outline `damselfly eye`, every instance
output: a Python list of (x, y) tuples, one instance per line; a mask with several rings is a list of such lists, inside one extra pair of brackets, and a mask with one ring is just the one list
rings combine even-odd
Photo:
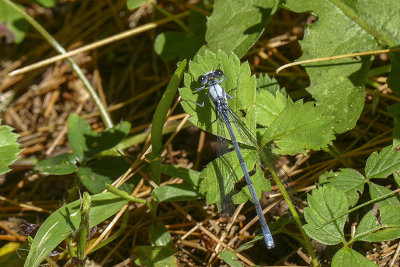
[(201, 75), (198, 79), (198, 83), (202, 84), (200, 85), (205, 85), (207, 82), (207, 76), (203, 75)]
[(218, 69), (214, 71), (214, 77), (217, 78), (221, 78), (224, 74), (222, 70)]

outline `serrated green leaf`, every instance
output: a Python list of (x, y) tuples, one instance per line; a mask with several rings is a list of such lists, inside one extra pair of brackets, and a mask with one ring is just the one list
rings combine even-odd
[[(397, 203), (397, 205), (385, 206), (380, 207), (380, 213), (382, 224), (386, 225), (387, 226), (393, 226), (397, 227), (398, 230), (400, 230), (400, 215), (399, 217), (400, 211), (400, 203)], [(399, 237), (393, 237), (392, 235), (392, 239), (395, 239)]]
[(342, 216), (329, 223), (328, 222), (337, 217), (347, 212), (349, 207), (346, 196), (343, 192), (337, 190), (333, 187), (329, 186), (324, 186), (317, 189), (313, 190), (311, 195), (307, 195), (309, 207), (305, 208), (304, 214), (307, 224), (302, 227), (310, 237), (323, 244), (334, 245), (344, 241), (344, 234), (343, 230), (347, 215)]
[(379, 208), (380, 216), (382, 223), (380, 223), (374, 215), (370, 212), (362, 219), (354, 237), (355, 239), (360, 241), (375, 242), (382, 242), (396, 239), (400, 237), (400, 220), (398, 215), (400, 211), (400, 206), (384, 206)]
[[(215, 203), (220, 211), (222, 208), (222, 202), (227, 195), (231, 195), (235, 184), (237, 182), (243, 177), (243, 173), (235, 152), (235, 150), (218, 158), (207, 165), (200, 174), (201, 181), (199, 191), (201, 193), (206, 194), (206, 203), (209, 205)], [(257, 154), (253, 152), (255, 151), (242, 149), (242, 154), (246, 165), (250, 170), (255, 165), (258, 159)], [(221, 170), (221, 168), (228, 168), (228, 170)]]
[(286, 106), (266, 130), (262, 138), (262, 143), (267, 144), (271, 142), (275, 143), (277, 147), (274, 151), (277, 154), (288, 154), (292, 155), (298, 153), (305, 153), (307, 149), (311, 149), (318, 150), (329, 145), (334, 138), (332, 126), (332, 118), (323, 113), (323, 108), (315, 106), (313, 102), (304, 103), (300, 100), (292, 104), (288, 102)]
[(78, 166), (77, 168), (76, 163), (75, 157), (72, 154), (68, 153), (64, 153), (47, 159), (45, 159), (37, 163), (35, 167), (35, 170), (40, 172), (44, 174), (63, 175), (72, 173), (78, 170)]
[[(369, 189), (371, 197), (371, 199), (375, 199), (389, 194), (392, 192), (391, 190), (383, 186), (373, 183), (369, 183)], [(378, 202), (377, 203), (381, 208), (385, 206), (397, 206), (399, 205), (399, 201), (396, 196), (392, 196), (382, 200), (381, 200)]]
[(356, 230), (355, 234), (353, 238), (357, 240), (363, 241), (362, 240), (366, 241), (372, 233), (380, 229), (382, 229), (382, 226), (372, 212), (373, 211), (370, 211), (362, 218)]
[(267, 75), (260, 74), (256, 79), (256, 84), (258, 92), (259, 91), (266, 91), (270, 92), (273, 96), (276, 96), (276, 93), (281, 93), (281, 95), (286, 96), (287, 96), (286, 91), (283, 87), (282, 89), (279, 84), (275, 78), (272, 78)]
[(272, 123), (289, 103), (292, 104), (292, 100), (283, 95), (279, 91), (272, 93), (266, 90), (260, 89), (262, 90), (257, 90), (257, 96), (256, 100), (257, 110), (257, 124), (264, 126), (268, 126), (272, 124)]
[[(242, 120), (250, 131), (255, 132), (256, 114), (256, 84), (255, 77), (251, 76), (249, 64), (246, 62), (241, 64), (239, 58), (233, 54), (227, 55), (223, 52), (219, 51), (215, 54), (207, 49), (204, 56), (198, 56), (189, 64), (189, 73), (185, 73), (184, 83), (185, 87), (178, 90), (183, 99), (182, 106), (187, 114), (191, 115), (190, 121), (198, 127), (217, 135), (217, 123), (212, 123), (216, 121), (216, 114), (215, 109), (210, 99), (206, 99), (205, 106), (201, 107), (197, 106), (189, 101), (200, 103), (204, 101), (206, 92), (195, 92), (195, 88), (201, 86), (196, 82), (199, 76), (207, 72), (220, 68), (224, 73), (227, 80), (221, 84), (225, 89), (233, 98), (232, 100), (228, 99), (229, 106)], [(246, 143), (251, 146), (248, 140), (242, 140), (240, 134), (234, 129), (238, 142)], [(230, 139), (226, 129), (224, 136)], [(244, 112), (236, 112), (240, 110)]]
[(356, 204), (359, 198), (359, 195), (363, 193), (364, 189), (364, 184), (366, 181), (365, 177), (357, 171), (352, 169), (340, 169), (339, 172), (329, 172), (325, 173), (320, 176), (320, 184), (322, 185), (327, 183), (335, 188), (340, 191), (344, 192), (348, 200), (349, 205), (352, 206)]
[(12, 132), (13, 128), (10, 127), (5, 125), (0, 125), (0, 175), (5, 173), (9, 171), (10, 169), (8, 166), (14, 162), (18, 159), (18, 155), (21, 151), (17, 142), (18, 135)]
[[(90, 161), (88, 164), (80, 168), (77, 174), (80, 180), (89, 192), (94, 193), (100, 193), (105, 190), (105, 183), (110, 184), (112, 183), (129, 169), (130, 165), (126, 160), (121, 157), (114, 157), (106, 156), (108, 157), (103, 157), (97, 160)], [(135, 175), (130, 178), (128, 182), (120, 186), (119, 189), (131, 193), (134, 187), (138, 182), (140, 178), (139, 175)]]
[(160, 246), (156, 247), (152, 246), (136, 246), (134, 250), (135, 254), (139, 257), (135, 260), (135, 264), (139, 266), (154, 267), (175, 267), (175, 259), (174, 255), (175, 253), (175, 249), (171, 247), (167, 246)]
[(170, 234), (166, 228), (165, 225), (161, 224), (157, 224), (155, 225), (151, 225), (149, 229), (149, 233), (150, 241), (153, 246), (169, 246), (173, 247), (173, 245)]
[(90, 129), (90, 125), (83, 119), (76, 114), (71, 114), (68, 119), (68, 137), (70, 144), (72, 150), (77, 160), (81, 163), (88, 161), (92, 157), (98, 153), (112, 148), (118, 144), (129, 132), (130, 128), (130, 124), (127, 122), (122, 122), (115, 126), (100, 133), (97, 133)]
[(367, 160), (365, 170), (366, 176), (368, 179), (377, 178), (384, 178), (388, 177), (392, 173), (400, 171), (400, 151), (397, 151), (394, 147), (388, 146), (383, 149), (380, 153), (376, 152), (372, 153)]
[[(28, 255), (25, 262), (25, 267), (35, 267), (39, 265), (57, 245), (69, 235), (77, 230), (81, 220), (80, 211), (80, 199), (62, 207), (49, 216), (39, 229), (33, 241)], [(127, 201), (111, 193), (105, 193), (91, 196), (92, 204), (90, 211), (90, 228), (102, 222), (120, 210), (127, 202)]]
[[(5, 42), (9, 44), (13, 43), (20, 44), (24, 38), (25, 34), (29, 29), (29, 25), (23, 17), (23, 16), (10, 7), (4, 1), (0, 1), (0, 25), (2, 29), (3, 36), (5, 37)], [(23, 10), (24, 7), (16, 3), (13, 4)]]
[(208, 48), (215, 52), (221, 50), (227, 53), (233, 52), (241, 58), (259, 38), (276, 10), (280, 1), (268, 0), (249, 0), (245, 1), (225, 0), (218, 0), (214, 2), (214, 8), (212, 13), (207, 22), (207, 26), (206, 39)]
[(127, 7), (130, 11), (131, 10), (135, 9), (139, 7), (148, 1), (149, 0), (128, 0), (126, 1)]
[(373, 267), (377, 267), (377, 265), (370, 261), (365, 257), (351, 248), (347, 247), (343, 247), (335, 254), (332, 260), (332, 267), (353, 267), (358, 266)]
[[(400, 13), (396, 11), (400, 9), (400, 2), (389, 0), (367, 0), (351, 1), (337, 0), (333, 1), (323, 0), (307, 0), (303, 1), (287, 0), (284, 5), (296, 13), (311, 12), (317, 16), (318, 20), (307, 27), (305, 36), (300, 43), (303, 50), (303, 55), (299, 60), (311, 59), (355, 52), (375, 50), (390, 46), (394, 46), (400, 42), (400, 32), (397, 26), (400, 20)], [(312, 94), (318, 106), (323, 106), (326, 113), (334, 116), (336, 121), (335, 130), (339, 134), (353, 128), (360, 115), (364, 105), (364, 86), (368, 70), (372, 60), (369, 56), (360, 58), (349, 58), (320, 63), (308, 64), (304, 66), (310, 78), (310, 86), (306, 90)]]
[(242, 263), (237, 260), (237, 256), (233, 250), (227, 249), (227, 250), (220, 252), (220, 255), (223, 260), (230, 266), (235, 267), (240, 267), (244, 266)]

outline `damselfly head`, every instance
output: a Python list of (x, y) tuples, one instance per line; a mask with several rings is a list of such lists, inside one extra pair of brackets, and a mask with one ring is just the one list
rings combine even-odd
[(224, 76), (224, 74), (222, 70), (218, 69), (214, 71), (213, 74), (214, 78), (220, 78)]
[(198, 83), (202, 84), (200, 85), (205, 85), (207, 83), (208, 79), (208, 75), (201, 75), (198, 79)]

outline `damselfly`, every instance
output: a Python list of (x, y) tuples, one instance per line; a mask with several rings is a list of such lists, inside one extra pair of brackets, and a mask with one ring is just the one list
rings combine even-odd
[[(244, 160), (236, 137), (232, 125), (239, 130), (242, 138), (248, 139), (249, 143), (258, 147), (256, 137), (246, 126), (236, 114), (232, 111), (228, 105), (228, 98), (232, 100), (232, 96), (228, 94), (220, 84), (227, 80), (222, 70), (216, 69), (217, 70), (210, 71), (200, 76), (198, 81), (202, 86), (196, 89), (196, 91), (201, 91), (208, 88), (208, 91), (202, 103), (193, 102), (203, 108), (208, 95), (210, 97), (215, 107), (218, 122), (220, 122), (218, 129), (222, 128), (224, 123), (228, 132), (241, 167), (253, 202), (260, 222), (265, 243), (268, 248), (273, 248), (275, 244), (269, 228), (262, 212), (261, 206), (256, 193), (246, 165)], [(218, 140), (221, 146), (224, 139), (222, 135), (224, 135), (225, 130), (218, 130)], [(272, 164), (268, 164), (267, 168), (273, 165)], [(223, 173), (220, 175), (228, 175)]]

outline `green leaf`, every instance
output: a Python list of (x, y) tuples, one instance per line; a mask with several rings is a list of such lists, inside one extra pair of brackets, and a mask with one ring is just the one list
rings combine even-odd
[(179, 60), (194, 58), (193, 57), (205, 42), (206, 21), (206, 17), (202, 14), (192, 11), (189, 16), (189, 33), (173, 32), (169, 31), (161, 33), (157, 36), (154, 44), (154, 48), (157, 54), (161, 56), (164, 60), (169, 61), (175, 59), (177, 56)]
[[(18, 13), (7, 4), (3, 1), (0, 1), (0, 26), (5, 37), (5, 42), (8, 44), (14, 43), (18, 44), (21, 43), (24, 38), (25, 34), (29, 29), (29, 25), (23, 17), (23, 16)], [(24, 7), (16, 3), (12, 3), (17, 6), (24, 11)]]
[(72, 150), (75, 156), (80, 163), (83, 163), (87, 161), (92, 157), (98, 153), (112, 148), (118, 144), (129, 132), (130, 128), (130, 124), (127, 122), (122, 122), (115, 126), (100, 133), (97, 133), (90, 129), (90, 125), (83, 119), (76, 114), (71, 114), (68, 119), (68, 137), (70, 144)]
[(173, 201), (184, 201), (195, 200), (201, 198), (201, 197), (198, 192), (198, 188), (197, 188), (192, 185), (185, 183), (184, 184), (164, 185), (154, 189), (152, 193), (155, 200), (160, 201), (158, 202)]
[(274, 93), (272, 93), (265, 89), (257, 90), (257, 97), (256, 101), (257, 109), (257, 123), (263, 126), (268, 126), (272, 124), (272, 123), (285, 108), (289, 104), (293, 103), (291, 99), (282, 94), (278, 91)]
[(357, 266), (370, 267), (377, 267), (377, 265), (370, 261), (362, 255), (354, 250), (348, 247), (343, 247), (335, 254), (332, 260), (332, 267), (353, 267)]
[(174, 176), (180, 178), (185, 182), (181, 184), (163, 185), (156, 188), (152, 191), (152, 194), (155, 199), (160, 202), (167, 201), (185, 201), (198, 199), (201, 197), (198, 192), (199, 188), (200, 178), (200, 172), (193, 170), (171, 165), (162, 164), (161, 167), (161, 172), (170, 176)]
[[(78, 172), (78, 176), (80, 180), (89, 192), (94, 193), (100, 193), (105, 190), (105, 183), (112, 184), (115, 180), (121, 176), (129, 169), (130, 165), (126, 160), (121, 157), (103, 157), (99, 159), (91, 161), (84, 167), (81, 167)], [(119, 189), (123, 190), (129, 193), (131, 193), (134, 187), (138, 182), (140, 178), (140, 175), (135, 175), (130, 178), (128, 182), (120, 186)]]
[(260, 74), (256, 79), (256, 85), (258, 90), (257, 94), (258, 93), (261, 91), (267, 91), (273, 95), (274, 97), (278, 92), (282, 95), (286, 97), (287, 96), (286, 91), (283, 87), (282, 89), (279, 84), (275, 78), (272, 78), (267, 75)]
[(153, 246), (169, 246), (173, 247), (173, 245), (170, 234), (166, 228), (165, 225), (161, 224), (157, 224), (155, 225), (151, 225), (149, 229), (149, 231), (150, 241)]
[(178, 88), (183, 76), (184, 71), (186, 67), (186, 59), (179, 64), (179, 65), (175, 72), (164, 93), (155, 111), (153, 116), (151, 133), (152, 135), (153, 157), (159, 157), (163, 150), (162, 141), (162, 132), (164, 124), (166, 120), (168, 111), (173, 99), (176, 95), (176, 91)]
[(354, 236), (354, 240), (365, 241), (369, 240), (371, 235), (372, 234), (378, 230), (383, 228), (382, 227), (382, 226), (372, 212), (373, 211), (370, 211), (363, 217), (359, 224), (357, 228)]
[(262, 138), (262, 143), (266, 144), (274, 141), (277, 147), (274, 151), (277, 154), (288, 154), (292, 155), (298, 153), (306, 153), (306, 149), (311, 149), (318, 150), (327, 146), (334, 138), (332, 126), (332, 118), (323, 113), (323, 108), (318, 106), (316, 107), (313, 102), (304, 103), (300, 100), (292, 104), (288, 102), (286, 106), (266, 130)]
[(235, 267), (243, 267), (244, 265), (240, 262), (237, 260), (237, 256), (234, 251), (230, 250), (232, 249), (228, 249), (226, 250), (221, 252), (220, 255), (223, 260), (230, 266)]
[[(259, 240), (263, 240), (263, 235), (261, 234), (257, 235), (256, 236), (256, 237), (247, 242), (242, 244), (236, 249), (235, 248), (235, 252), (240, 253), (242, 251), (244, 251), (253, 247)], [(269, 225), (270, 227), (270, 224)]]
[(313, 190), (311, 195), (307, 195), (307, 201), (310, 206), (304, 209), (304, 214), (307, 224), (302, 227), (310, 237), (321, 243), (329, 245), (335, 245), (343, 241), (344, 241), (344, 234), (343, 230), (347, 215), (342, 216), (329, 223), (328, 222), (337, 217), (347, 212), (349, 207), (346, 196), (343, 192), (337, 190), (333, 187), (329, 186), (324, 186), (317, 189)]
[(391, 174), (395, 172), (400, 171), (400, 152), (391, 146), (387, 146), (380, 153), (376, 152), (372, 153), (367, 160), (365, 170), (367, 179), (378, 178), (386, 178)]
[(208, 48), (215, 52), (221, 50), (228, 54), (233, 52), (241, 58), (259, 38), (276, 10), (280, 1), (268, 0), (249, 0), (245, 1), (225, 0), (216, 0), (214, 3), (214, 8), (212, 13), (207, 22), (207, 26), (206, 39)]
[(139, 266), (154, 267), (175, 267), (175, 259), (174, 255), (176, 251), (174, 248), (167, 246), (160, 246), (156, 247), (148, 246), (136, 246), (134, 250), (135, 254), (139, 257), (135, 260), (135, 264)]
[(183, 76), (187, 61), (185, 58), (179, 65), (172, 77), (154, 113), (152, 122), (151, 135), (152, 152), (151, 155), (151, 178), (156, 184), (160, 184), (161, 174), (161, 160), (160, 156), (164, 149), (164, 147), (162, 144), (162, 134), (164, 126), (170, 106), (178, 88)]
[[(27, 258), (24, 266), (29, 267), (35, 267), (39, 265), (57, 245), (69, 235), (77, 230), (79, 226), (81, 218), (79, 210), (80, 210), (80, 199), (60, 208), (48, 217), (39, 229), (33, 241)], [(90, 227), (93, 227), (102, 222), (120, 210), (127, 202), (126, 200), (116, 196), (111, 193), (106, 193), (91, 196), (92, 206), (90, 210)]]
[(364, 192), (364, 184), (366, 181), (365, 177), (357, 171), (352, 169), (340, 169), (340, 172), (328, 172), (321, 175), (319, 181), (320, 185), (328, 184), (334, 187), (338, 190), (344, 192), (348, 200), (349, 205), (352, 206), (356, 204), (358, 200), (360, 195)]
[[(400, 211), (400, 206), (398, 205), (396, 206), (384, 206), (379, 208), (381, 224), (378, 222), (376, 223), (378, 226), (375, 226), (375, 229), (380, 226), (380, 230), (371, 231), (374, 229), (372, 226), (370, 231), (372, 232), (357, 239), (359, 240), (371, 242), (382, 242), (396, 239), (400, 237), (400, 218), (398, 215)], [(378, 220), (375, 218), (376, 222)]]
[(21, 151), (17, 142), (18, 135), (12, 132), (13, 128), (10, 127), (5, 125), (0, 125), (0, 175), (5, 173), (9, 171), (10, 169), (8, 166), (14, 162), (18, 159), (18, 155)]
[(400, 174), (396, 172), (396, 173), (393, 174), (394, 178), (395, 181), (398, 187), (400, 187)]
[(127, 7), (130, 11), (131, 10), (135, 9), (139, 7), (148, 1), (146, 0), (127, 0), (126, 5), (127, 3)]
[(76, 161), (73, 155), (69, 153), (65, 153), (46, 159), (45, 159), (37, 163), (35, 167), (35, 170), (40, 172), (44, 174), (63, 175), (72, 173), (77, 171), (79, 169), (76, 165)]
[(167, 174), (165, 175), (174, 176), (180, 178), (185, 181), (185, 182), (195, 186), (196, 187), (198, 187), (200, 180), (200, 172), (190, 169), (168, 164), (163, 164), (162, 163), (161, 168), (162, 173)]
[[(389, 194), (392, 192), (391, 190), (385, 187), (374, 183), (370, 183), (369, 185), (369, 189), (371, 197), (371, 199), (375, 199)], [(377, 204), (381, 207), (386, 206), (395, 206), (399, 205), (399, 201), (395, 195), (392, 196), (378, 202)]]
[[(233, 54), (227, 55), (223, 52), (219, 50), (216, 54), (206, 49), (204, 56), (198, 56), (189, 64), (189, 73), (191, 74), (186, 73), (184, 79), (185, 88), (180, 88), (179, 92), (183, 99), (182, 106), (187, 114), (191, 115), (190, 121), (198, 127), (217, 135), (217, 123), (211, 123), (217, 120), (214, 107), (210, 100), (206, 98), (205, 107), (200, 107), (189, 101), (202, 103), (205, 98), (205, 92), (195, 92), (195, 88), (201, 86), (195, 82), (199, 76), (207, 72), (220, 68), (224, 73), (227, 79), (222, 85), (228, 94), (234, 98), (232, 100), (228, 100), (229, 106), (245, 124), (250, 131), (255, 132), (255, 122), (256, 114), (255, 110), (256, 88), (255, 76), (251, 76), (249, 64), (246, 62), (241, 64), (239, 58)], [(252, 145), (246, 140), (242, 140), (240, 134), (234, 129), (238, 142), (246, 143)], [(229, 134), (226, 129), (224, 135), (229, 139)], [(237, 112), (238, 110), (243, 112)]]
[[(222, 202), (227, 195), (232, 195), (232, 191), (236, 182), (237, 182), (244, 176), (236, 154), (234, 150), (216, 159), (207, 165), (200, 174), (201, 179), (199, 192), (205, 194), (206, 194), (206, 202), (208, 205), (216, 203), (219, 211), (222, 209)], [(254, 151), (242, 149), (242, 154), (248, 169), (252, 169), (258, 160), (257, 155)], [(261, 190), (268, 190), (271, 188), (256, 188), (259, 197), (261, 194)], [(237, 196), (235, 200), (244, 202), (251, 198), (244, 199)], [(261, 171), (258, 169), (257, 174)]]
[[(287, 0), (284, 6), (297, 13), (311, 12), (317, 16), (318, 20), (307, 27), (305, 36), (300, 43), (304, 54), (299, 60), (311, 59), (355, 52), (376, 50), (385, 47), (394, 46), (400, 42), (400, 32), (397, 26), (400, 20), (400, 13), (396, 11), (400, 9), (400, 2), (389, 0), (367, 0), (351, 1), (337, 0), (333, 1), (327, 0), (307, 0), (303, 1)], [(303, 66), (310, 78), (310, 85), (307, 89), (316, 101), (317, 105), (323, 107), (326, 113), (334, 116), (336, 121), (335, 132), (340, 133), (353, 129), (363, 109), (364, 103), (364, 90), (367, 72), (372, 61), (371, 57), (365, 56), (361, 58), (349, 58), (319, 63), (307, 64)]]

